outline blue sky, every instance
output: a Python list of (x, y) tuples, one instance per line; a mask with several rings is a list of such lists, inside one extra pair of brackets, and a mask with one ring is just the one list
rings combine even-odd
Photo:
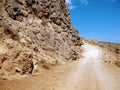
[(75, 28), (80, 32), (80, 36), (92, 39), (96, 39), (102, 41), (112, 42), (116, 43), (120, 43), (120, 0), (66, 0), (67, 4), (68, 4), (71, 16), (71, 21)]

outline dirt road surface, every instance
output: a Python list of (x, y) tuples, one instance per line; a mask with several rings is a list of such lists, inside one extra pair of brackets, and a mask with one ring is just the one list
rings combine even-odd
[(42, 70), (42, 74), (38, 75), (40, 76), (35, 76), (20, 80), (15, 80), (11, 81), (5, 80), (0, 80), (0, 90), (120, 90), (120, 68), (115, 66), (111, 64), (104, 63), (102, 59), (102, 52), (101, 48), (88, 44), (86, 44), (81, 47), (84, 49), (83, 58), (78, 61), (71, 62), (61, 65), (55, 66), (50, 68), (50, 70)]

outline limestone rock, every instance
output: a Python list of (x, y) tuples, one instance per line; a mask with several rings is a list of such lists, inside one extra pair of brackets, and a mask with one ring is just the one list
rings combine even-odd
[(79, 58), (80, 54), (80, 44), (81, 40), (77, 31), (75, 30), (70, 21), (70, 16), (69, 11), (67, 5), (64, 0), (0, 0), (0, 52), (0, 73), (2, 69), (3, 73), (5, 71), (9, 72), (11, 74), (18, 74), (16, 73), (25, 74), (30, 74), (35, 75), (39, 70), (43, 63), (41, 62), (47, 63), (44, 65), (60, 63), (64, 62), (68, 60), (75, 60)]

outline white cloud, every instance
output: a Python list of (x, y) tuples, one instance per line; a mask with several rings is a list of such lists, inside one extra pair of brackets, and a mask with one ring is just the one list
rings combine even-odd
[(77, 6), (73, 5), (70, 5), (69, 8), (71, 10), (75, 8)]
[(73, 10), (76, 6), (76, 4), (75, 6), (72, 0), (65, 0), (70, 10)]
[(88, 0), (80, 0), (81, 4), (88, 5), (89, 1), (88, 3)]
[(67, 4), (71, 4), (71, 0), (65, 0)]
[[(72, 10), (76, 8), (78, 4), (75, 3), (78, 3), (74, 0), (65, 0), (70, 10)], [(88, 0), (79, 0), (81, 4), (86, 5), (90, 4), (89, 3)], [(73, 3), (73, 1), (74, 1), (74, 2)]]

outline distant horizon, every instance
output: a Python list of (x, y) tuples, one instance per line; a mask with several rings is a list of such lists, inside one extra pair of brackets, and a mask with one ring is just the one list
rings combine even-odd
[(66, 1), (68, 5), (71, 16), (71, 22), (75, 28), (75, 29), (79, 31), (81, 37), (83, 37), (91, 39), (95, 39), (101, 41), (107, 42), (116, 43), (120, 44), (120, 0), (66, 0)]
[(120, 43), (112, 42), (99, 40), (94, 38), (88, 38), (79, 36), (82, 38), (84, 38), (90, 40), (96, 40), (100, 42), (104, 42), (116, 44), (120, 44)]

